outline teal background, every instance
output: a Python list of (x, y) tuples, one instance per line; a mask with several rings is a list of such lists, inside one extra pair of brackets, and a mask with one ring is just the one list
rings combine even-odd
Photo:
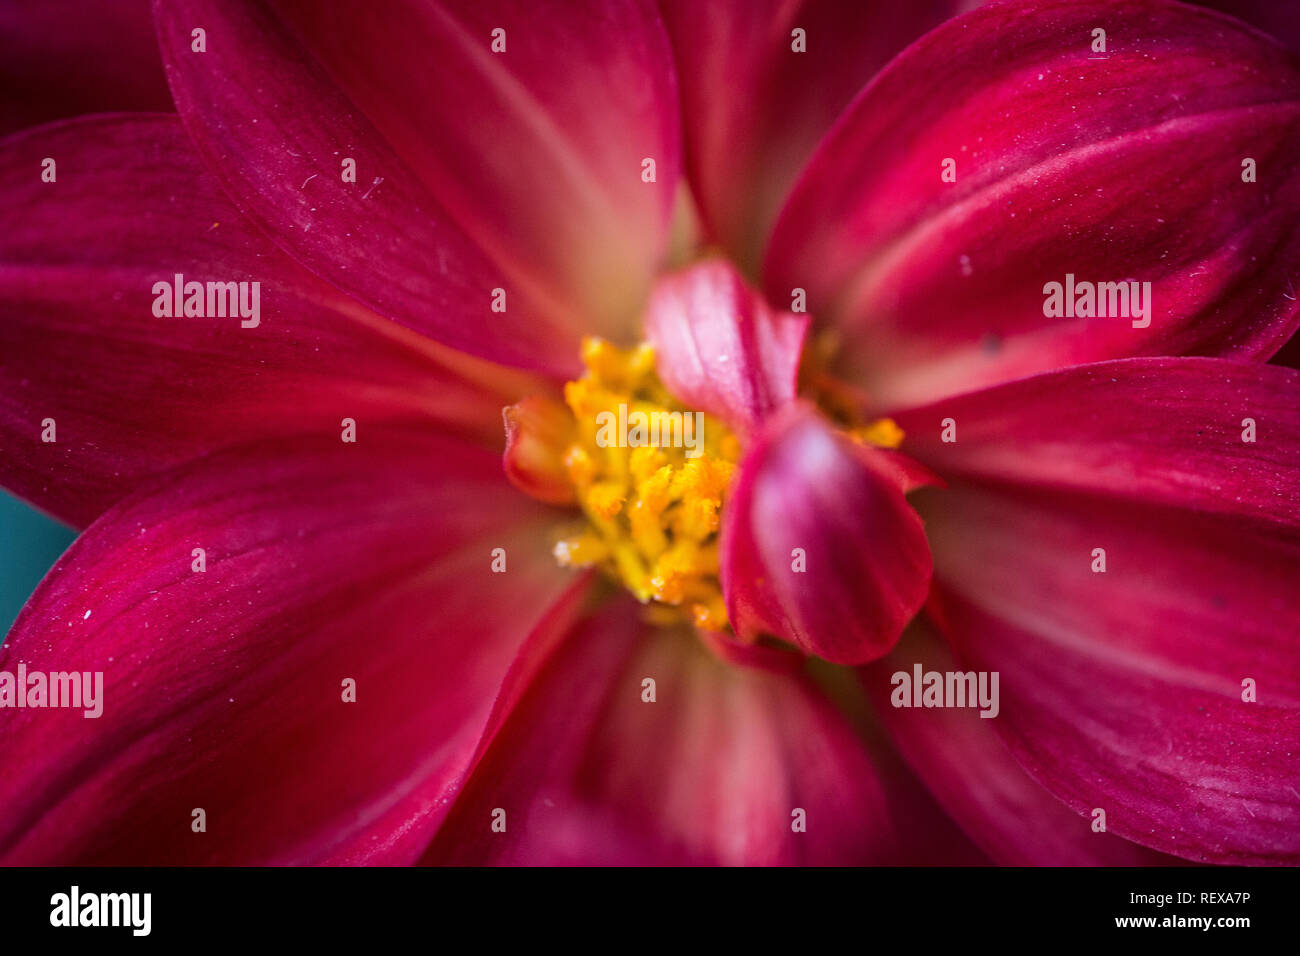
[(45, 516), (7, 493), (0, 491), (0, 635), (6, 634), (18, 613), (41, 579), (76, 536), (73, 530)]

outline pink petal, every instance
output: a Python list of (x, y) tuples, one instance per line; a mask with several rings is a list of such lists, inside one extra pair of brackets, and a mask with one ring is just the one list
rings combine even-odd
[[(771, 226), (792, 183), (819, 141), (859, 89), (897, 52), (965, 5), (961, 0), (914, 0), (895, 4), (844, 3), (839, 0), (665, 0), (660, 4), (677, 57), (684, 109), (687, 169), (711, 234), (752, 274), (756, 268)], [(803, 29), (807, 53), (794, 53), (793, 30)]]
[(538, 395), (531, 395), (503, 410), (506, 439), (503, 464), (506, 475), (515, 487), (541, 501), (558, 505), (574, 505), (577, 501), (574, 486), (564, 462), (564, 452), (577, 437), (573, 415), (565, 405), (554, 399)]
[[(666, 238), (679, 161), (677, 100), (667, 39), (653, 7), (643, 2), (394, 2), (378, 17), (370, 4), (184, 0), (157, 4), (160, 38), (178, 106), (201, 151), (222, 173), (241, 206), (305, 264), (380, 310), (457, 348), (516, 364), (567, 370), (577, 361), (577, 330), (628, 339)], [(499, 263), (509, 280), (495, 277), (448, 221), (448, 216)], [(190, 53), (190, 27), (207, 23), (209, 53)], [(358, 183), (340, 182), (341, 157), (357, 159)], [(489, 311), (493, 287), (507, 288), (507, 312)], [(656, 160), (656, 182), (641, 181), (644, 158)], [(506, 52), (491, 52), (495, 29), (505, 30)], [(429, 282), (434, 274), (450, 275), (457, 286)]]
[(948, 708), (921, 709), (894, 707), (890, 701), (900, 686), (892, 677), (901, 672), (914, 677), (914, 667), (944, 673), (962, 670), (929, 622), (919, 617), (890, 655), (860, 672), (863, 684), (869, 692), (880, 717), (911, 766), (949, 813), (998, 864), (1022, 866), (1163, 865), (1178, 861), (1107, 833), (1093, 832), (1089, 817), (1082, 817), (1055, 799), (1017, 764), (993, 727), (999, 717), (982, 718), (978, 709)]
[(726, 261), (714, 258), (659, 280), (646, 316), (646, 336), (655, 348), (659, 375), (672, 394), (691, 409), (703, 411), (746, 433), (754, 429), (770, 413), (793, 400), (808, 317), (772, 310)]
[[(579, 627), (545, 660), (497, 734), (424, 859), (436, 864), (766, 864), (898, 862), (909, 854), (920, 860), (943, 840), (948, 862), (969, 862), (978, 857), (927, 800), (908, 789), (905, 770), (873, 759), (873, 749), (805, 674), (776, 674), (720, 662), (687, 634), (643, 629), (633, 608), (622, 601)], [(644, 701), (646, 678), (654, 680), (655, 702)], [(807, 832), (793, 831), (796, 810), (802, 810)], [(498, 809), (504, 812), (504, 833), (492, 830)]]
[[(1001, 714), (993, 721), (1024, 768), (1073, 810), (1089, 817), (1104, 809), (1108, 831), (1169, 854), (1206, 863), (1294, 863), (1300, 859), (1300, 747), (1300, 655), (1295, 644), (1300, 613), (1300, 544), (1294, 531), (1121, 499), (991, 487), (920, 493), (941, 591), (945, 630), (965, 668), (1000, 672)], [(1095, 571), (1102, 548), (1106, 572)]]
[[(1157, 0), (1079, 4), (1069, 0), (991, 5), (945, 24), (909, 48), (860, 95), (804, 172), (779, 220), (766, 260), (765, 287), (779, 301), (795, 286), (808, 289), (810, 306), (840, 325), (851, 365), (884, 403), (914, 403), (1043, 370), (1102, 359), (1155, 354), (1197, 354), (1260, 358), (1275, 352), (1300, 322), (1296, 292), (1300, 270), (1300, 71), (1292, 55), (1254, 31), (1215, 13)], [(1149, 327), (1134, 329), (1131, 318), (1047, 318), (1044, 287), (1069, 275), (1088, 282), (1133, 280), (1152, 283)], [(1106, 29), (1107, 53), (1092, 53), (1092, 30)], [(1258, 182), (1242, 182), (1244, 157), (1256, 159)], [(942, 162), (956, 162), (956, 182), (941, 180)]]
[[(0, 781), (0, 852), (7, 863), (116, 863), (408, 862), (427, 841), (466, 770), (513, 655), (534, 623), (566, 629), (546, 611), (575, 579), (556, 568), (540, 541), (549, 516), (504, 484), (497, 455), (417, 429), (372, 429), (354, 446), (331, 439), (290, 439), (232, 449), (182, 467), (113, 508), (78, 540), (25, 608), (0, 659), (7, 671), (103, 671), (103, 716), (86, 720), (80, 710), (10, 709), (0, 731), (7, 769)], [(192, 809), (206, 810), (207, 833), (191, 831)], [(505, 549), (506, 573), (492, 573), (493, 548)], [(343, 681), (356, 680), (356, 703), (343, 700)], [(206, 571), (194, 572), (194, 548), (206, 550)]]
[[(243, 219), (200, 165), (175, 117), (124, 116), (70, 121), (11, 138), (0, 147), (0, 181), (5, 183), (0, 219), (0, 461), (5, 485), (65, 520), (84, 526), (148, 474), (213, 449), (260, 437), (308, 432), (340, 435), (344, 418), (355, 419), (361, 436), (380, 420), (401, 418), (474, 430), (499, 448), (501, 407), (514, 382), (494, 368), (456, 356), (376, 316), (293, 264)], [(240, 316), (155, 317), (153, 283), (173, 283), (178, 272), (188, 281), (260, 282), (260, 322), (246, 329)], [(42, 156), (57, 157), (57, 181), (45, 184), (38, 176)], [(42, 442), (46, 419), (54, 419), (54, 442)]]
[[(1295, 495), (1300, 483), (1300, 371), (1204, 358), (1152, 358), (1109, 362), (1055, 372), (948, 399), (894, 416), (906, 433), (905, 450), (944, 474), (1063, 490), (1084, 491), (1151, 504), (1161, 504), (1256, 521), (1265, 520), (1293, 528), (1300, 524)], [(956, 442), (943, 442), (944, 420), (952, 419)]]
[(172, 106), (157, 47), (149, 0), (42, 0), (38, 3), (7, 3), (0, 6), (0, 116), (0, 137), (29, 126), (85, 113), (124, 110), (170, 110)]
[(732, 626), (743, 640), (767, 633), (799, 645), (804, 651), (836, 663), (860, 664), (886, 654), (925, 599), (932, 569), (921, 520), (905, 498), (896, 466), (882, 463), (878, 452), (838, 436), (811, 409), (797, 404), (770, 421), (745, 456), (724, 513), (721, 541), (722, 580)]

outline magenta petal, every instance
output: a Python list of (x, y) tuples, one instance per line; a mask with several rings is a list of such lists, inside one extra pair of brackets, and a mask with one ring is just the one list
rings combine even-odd
[[(543, 544), (549, 513), (508, 488), (496, 454), (416, 429), (371, 429), (354, 445), (327, 438), (242, 446), (182, 467), (114, 508), (80, 537), (27, 605), (0, 656), (5, 671), (103, 671), (103, 716), (87, 720), (79, 710), (7, 709), (0, 733), (7, 768), (0, 778), (0, 853), (7, 863), (118, 863), (409, 862), (429, 838), (468, 766), (512, 657), (536, 622), (567, 630), (546, 611), (576, 579), (556, 567)], [(194, 808), (206, 810), (207, 833), (191, 830)], [(506, 573), (493, 573), (495, 547), (505, 549)], [(355, 681), (355, 703), (345, 699), (347, 679)]]
[[(648, 2), (392, 2), (379, 15), (365, 2), (306, 3), (241, 0), (159, 1), (160, 37), (179, 109), (204, 154), (222, 170), (241, 205), (305, 263), (380, 310), (459, 348), (516, 364), (566, 369), (577, 361), (577, 330), (629, 339), (667, 236), (679, 163), (679, 124), (670, 50), (657, 14)], [(462, 230), (496, 261), (510, 281), (491, 278), (460, 235)], [(435, 297), (426, 286), (434, 275), (450, 276), (460, 287), (454, 296)], [(190, 26), (208, 23), (209, 53), (190, 53)], [(358, 183), (340, 182), (341, 158), (356, 158)], [(489, 311), (493, 287), (507, 287), (507, 312)], [(655, 160), (655, 182), (642, 181), (644, 159)], [(504, 30), (505, 52), (492, 52), (493, 30)]]
[[(781, 216), (766, 258), (765, 287), (777, 301), (796, 286), (808, 289), (810, 307), (838, 322), (857, 372), (868, 375), (874, 395), (886, 403), (912, 403), (1060, 366), (1138, 355), (1222, 355), (1259, 359), (1277, 350), (1300, 322), (1296, 292), (1300, 272), (1300, 71), (1292, 54), (1228, 17), (1160, 0), (1080, 4), (1070, 0), (994, 4), (948, 22), (910, 47), (861, 94), (808, 165)], [(1068, 276), (1087, 282), (1150, 281), (1152, 311), (1145, 317), (1047, 318), (1044, 287)], [(1106, 55), (1092, 52), (1092, 31), (1101, 25), (1108, 35)], [(1255, 159), (1257, 182), (1243, 182), (1243, 158)], [(954, 160), (956, 181), (943, 181), (943, 163)]]
[[(299, 262), (377, 311), (456, 349), (509, 364), (564, 373), (575, 365), (579, 336), (562, 315), (545, 311), (458, 228), (429, 187), (263, 4), (244, 0), (160, 0), (156, 4), (159, 38), (178, 110), (197, 148), (244, 213)], [(201, 23), (206, 31), (206, 53), (192, 52), (191, 29)], [(340, 34), (355, 44), (355, 22)], [(354, 178), (345, 181), (348, 160), (354, 164)]]
[(920, 491), (917, 505), (926, 516), (945, 631), (966, 668), (1000, 672), (1001, 714), (992, 721), (1027, 771), (1078, 814), (1105, 810), (1107, 831), (1181, 858), (1210, 863), (1295, 863), (1300, 860), (1300, 658), (1296, 644), (1300, 614), (1300, 543), (1292, 529), (1104, 497), (1010, 487)]
[[(501, 407), (517, 374), (454, 354), (375, 315), (294, 264), (242, 218), (200, 164), (176, 117), (130, 115), (68, 121), (9, 138), (0, 147), (0, 365), (0, 473), (6, 486), (67, 521), (84, 526), (149, 474), (216, 448), (269, 436), (309, 432), (339, 435), (348, 417), (364, 432), (381, 420), (406, 419), (470, 430), (499, 445)], [(258, 324), (246, 328), (240, 315), (154, 315), (156, 281), (171, 286), (178, 272), (187, 281), (260, 283)], [(35, 173), (43, 156), (57, 156), (57, 181), (44, 184)]]
[[(904, 3), (845, 3), (840, 0), (663, 0), (661, 6), (677, 58), (686, 133), (687, 169), (711, 234), (749, 271), (755, 270), (772, 224), (789, 188), (818, 143), (852, 98), (883, 65), (908, 44), (965, 5), (961, 0), (910, 0)], [(796, 52), (794, 30), (801, 30), (805, 52)]]
[[(680, 168), (680, 120), (672, 52), (655, 4), (644, 0), (396, 0), (375, 17), (369, 0), (340, 0), (324, 7), (309, 0), (272, 0), (276, 11), (467, 232), (546, 303), (579, 319), (583, 331), (619, 340), (631, 339), (667, 238)], [(655, 180), (647, 182), (646, 159), (654, 162)], [(503, 52), (493, 52), (494, 38), (505, 43)]]
[[(566, 637), (590, 595), (592, 574), (573, 575), (557, 595), (552, 587), (535, 595), (542, 602), (514, 621), (500, 622), (516, 651), (500, 682), (485, 721), (480, 719), (485, 709), (481, 700), (471, 725), (456, 733), (454, 764), (444, 764), (431, 774), (423, 785), (408, 789), (385, 813), (336, 846), (320, 863), (331, 865), (406, 865), (415, 864), (450, 811), (453, 795), (459, 791), (522, 696), (551, 649)], [(495, 680), (504, 659), (488, 646), (486, 660), (492, 668), (474, 675), (476, 690), (486, 690), (488, 680)], [(534, 547), (525, 555), (531, 571), (546, 577), (551, 570), (537, 559), (546, 552), (538, 548)], [(436, 755), (433, 764), (425, 761), (419, 772), (426, 772), (442, 760)], [(472, 749), (470, 728), (482, 728)]]
[[(1151, 358), (1116, 361), (1059, 371), (944, 400), (893, 416), (906, 433), (905, 450), (945, 475), (1100, 494), (1300, 528), (1295, 488), (1300, 487), (1300, 371), (1206, 358)], [(952, 443), (943, 441), (944, 420), (953, 421)]]
[(722, 581), (732, 625), (743, 640), (767, 633), (797, 644), (806, 652), (836, 663), (861, 664), (887, 653), (926, 598), (931, 572), (931, 560), (921, 520), (904, 496), (898, 467), (879, 463), (877, 450), (860, 446), (834, 433), (814, 411), (799, 404), (771, 419), (744, 458), (723, 515), (721, 542)]
[(913, 677), (915, 665), (920, 664), (923, 672), (963, 671), (931, 624), (921, 616), (887, 657), (861, 671), (862, 682), (875, 704), (877, 712), (910, 765), (951, 816), (998, 864), (1023, 866), (1166, 865), (1178, 861), (1107, 833), (1093, 832), (1090, 818), (1071, 810), (1025, 773), (1000, 739), (994, 726), (999, 717), (981, 718), (978, 709), (894, 707), (891, 699), (900, 685), (892, 680), (899, 671)]
[[(945, 860), (969, 863), (973, 853), (948, 821), (907, 787), (908, 774), (876, 759), (872, 747), (806, 675), (773, 673), (721, 662), (685, 633), (646, 631), (633, 608), (622, 602), (580, 625), (541, 663), (489, 746), (424, 859), (434, 864), (754, 864), (898, 862), (935, 852), (926, 840), (947, 841)], [(647, 679), (653, 680), (654, 701), (647, 700)], [(793, 829), (800, 810), (805, 832)]]
[(0, 136), (52, 120), (94, 112), (171, 110), (172, 104), (157, 47), (149, 0), (43, 0), (37, 3), (0, 3), (0, 118)]
[(770, 413), (793, 399), (808, 317), (772, 310), (727, 262), (715, 258), (659, 280), (646, 317), (646, 335), (655, 348), (659, 375), (673, 395), (691, 409), (705, 411), (744, 433), (752, 430)]

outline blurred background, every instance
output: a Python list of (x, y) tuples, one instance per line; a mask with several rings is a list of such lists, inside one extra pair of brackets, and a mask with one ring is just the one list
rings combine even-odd
[(5, 634), (25, 602), (40, 580), (76, 536), (73, 530), (47, 517), (5, 492), (0, 491), (0, 635)]

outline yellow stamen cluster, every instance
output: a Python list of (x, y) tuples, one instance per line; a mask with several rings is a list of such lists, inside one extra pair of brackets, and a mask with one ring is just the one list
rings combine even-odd
[(584, 376), (565, 385), (565, 400), (577, 423), (578, 438), (565, 450), (563, 462), (587, 521), (587, 527), (558, 541), (554, 551), (561, 564), (580, 567), (599, 566), (621, 582), (643, 603), (665, 605), (687, 615), (700, 628), (719, 631), (728, 625), (718, 577), (718, 531), (727, 489), (741, 450), (736, 437), (717, 420), (704, 415), (695, 458), (687, 455), (689, 449), (661, 440), (658, 444), (611, 442), (601, 426), (622, 413), (627, 417), (641, 411), (648, 418), (674, 413), (692, 414), (670, 396), (656, 374), (653, 348), (645, 344), (626, 351), (597, 338), (583, 341)]

